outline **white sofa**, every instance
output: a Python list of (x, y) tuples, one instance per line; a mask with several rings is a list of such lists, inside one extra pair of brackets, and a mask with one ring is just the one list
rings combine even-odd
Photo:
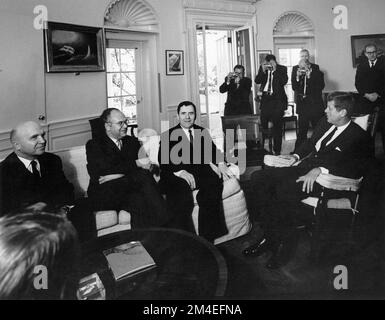
[[(237, 179), (233, 178), (224, 183), (223, 198), (223, 202), (225, 218), (229, 233), (226, 235), (215, 240), (215, 245), (243, 235), (249, 232), (251, 228), (249, 217), (244, 194), (239, 184)], [(86, 192), (89, 181), (89, 177), (87, 172), (85, 146), (53, 152), (62, 158), (64, 172), (68, 180), (74, 185), (76, 197), (86, 196)], [(97, 235), (100, 236), (118, 231), (131, 229), (131, 218), (129, 213), (122, 211), (118, 213), (115, 211), (100, 211), (95, 213), (97, 231)], [(197, 191), (193, 191), (194, 196), (195, 206), (192, 215), (195, 228), (197, 231), (198, 219), (198, 214), (199, 206), (197, 205), (196, 198)], [(150, 158), (153, 158), (151, 151)]]

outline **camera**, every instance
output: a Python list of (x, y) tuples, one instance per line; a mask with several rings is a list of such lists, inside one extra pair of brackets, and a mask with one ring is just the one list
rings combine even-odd
[(299, 68), (299, 72), (302, 74), (305, 74), (307, 71), (307, 69), (305, 68)]
[(274, 70), (273, 69), (273, 66), (270, 64), (265, 64), (265, 68), (270, 71)]

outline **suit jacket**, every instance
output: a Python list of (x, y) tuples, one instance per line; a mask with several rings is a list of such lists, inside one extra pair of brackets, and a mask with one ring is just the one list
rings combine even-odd
[[(358, 65), (355, 78), (355, 86), (361, 97), (360, 102), (361, 106), (361, 110), (357, 110), (358, 112), (365, 113), (371, 113), (374, 107), (384, 103), (385, 89), (385, 59), (381, 57), (378, 57), (377, 62), (373, 68), (371, 68), (368, 60), (363, 62)], [(372, 93), (376, 92), (382, 97), (373, 103), (364, 97), (365, 93)]]
[(47, 210), (54, 210), (66, 204), (73, 204), (74, 198), (73, 188), (72, 184), (68, 182), (63, 172), (61, 159), (57, 156), (47, 152), (37, 157), (40, 164), (41, 177), (39, 181), (35, 180), (31, 172), (27, 170), (23, 163), (19, 159), (15, 153), (10, 154), (0, 165), (0, 214), (5, 214), (18, 211), (32, 204), (39, 202), (44, 202), (48, 204)]
[(227, 76), (225, 82), (221, 85), (219, 89), (221, 93), (228, 92), (227, 99), (225, 105), (224, 114), (225, 116), (229, 115), (233, 115), (252, 114), (252, 110), (251, 105), (249, 100), (251, 91), (252, 81), (250, 78), (245, 77), (240, 80), (238, 89), (234, 80), (232, 79), (228, 86), (227, 81)]
[[(285, 85), (287, 84), (288, 78), (287, 71), (287, 67), (282, 65), (277, 64), (276, 70), (273, 74), (272, 89), (273, 87), (273, 97), (275, 96), (278, 100), (283, 103), (286, 109), (287, 106), (287, 96), (285, 90)], [(260, 84), (260, 90), (263, 91), (268, 79), (268, 72), (264, 73), (261, 65), (258, 72), (258, 73), (255, 79), (256, 84)]]
[(101, 176), (113, 174), (124, 174), (129, 178), (131, 173), (137, 170), (136, 160), (138, 159), (138, 153), (140, 148), (140, 144), (137, 138), (130, 136), (126, 136), (122, 138), (122, 149), (120, 150), (114, 142), (106, 135), (97, 139), (93, 139), (87, 142), (86, 147), (87, 163), (87, 167), (90, 178), (90, 182), (88, 192), (92, 194), (99, 186), (99, 177)]
[(293, 89), (295, 94), (294, 98), (297, 105), (297, 114), (310, 113), (323, 113), (324, 105), (322, 95), (322, 90), (325, 88), (324, 75), (319, 69), (319, 66), (315, 64), (311, 64), (312, 71), (309, 79), (306, 79), (306, 100), (304, 101), (302, 96), (304, 92), (304, 87), (305, 83), (304, 76), (301, 76), (297, 82), (297, 71), (299, 67), (298, 65), (294, 66), (292, 70), (291, 79)]
[[(158, 157), (160, 165), (160, 172), (161, 179), (166, 179), (175, 172), (185, 170), (191, 173), (203, 166), (209, 166), (210, 161), (214, 164), (224, 161), (224, 154), (217, 149), (210, 136), (207, 129), (194, 124), (194, 145), (193, 149), (194, 159), (189, 158), (190, 150), (190, 143), (180, 124), (165, 132), (161, 136), (160, 145)], [(189, 150), (189, 152), (182, 152), (185, 150)], [(175, 163), (177, 162), (180, 158), (180, 163)], [(207, 150), (211, 151), (208, 155)], [(179, 159), (172, 159), (176, 157)], [(177, 154), (174, 153), (178, 150)], [(192, 159), (194, 163), (191, 163)]]
[(341, 134), (322, 150), (317, 153), (315, 146), (318, 141), (332, 125), (326, 121), (326, 117), (323, 117), (315, 129), (312, 137), (300, 146), (295, 153), (299, 155), (300, 159), (304, 159), (300, 166), (307, 167), (310, 169), (317, 167), (323, 167), (329, 170), (329, 174), (351, 178), (360, 178), (364, 173), (366, 167), (374, 154), (373, 144), (368, 133), (352, 121), (348, 126)]

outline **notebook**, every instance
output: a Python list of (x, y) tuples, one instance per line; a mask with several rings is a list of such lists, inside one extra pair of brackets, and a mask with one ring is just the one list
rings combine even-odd
[(140, 241), (133, 241), (110, 249), (103, 251), (103, 255), (104, 254), (115, 279), (115, 280), (119, 280), (125, 277), (131, 276), (150, 269), (156, 267), (155, 261), (153, 259), (144, 247)]

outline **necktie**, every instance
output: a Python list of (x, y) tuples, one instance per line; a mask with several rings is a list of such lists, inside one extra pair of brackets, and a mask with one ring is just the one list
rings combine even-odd
[(371, 69), (374, 65), (374, 62), (372, 61), (370, 61), (370, 67)]
[(192, 129), (190, 129), (188, 130), (189, 134), (190, 148), (190, 164), (194, 163), (193, 162), (193, 138), (194, 140), (192, 133)]
[(37, 168), (37, 162), (34, 160), (32, 161), (31, 162), (32, 173), (35, 180), (41, 179), (40, 178), (40, 174)]
[(122, 141), (121, 140), (117, 140), (117, 145), (120, 151), (122, 148)]
[(323, 150), (326, 146), (326, 145), (331, 139), (337, 130), (337, 127), (336, 127), (322, 140), (319, 151)]
[(272, 94), (272, 72), (270, 71), (268, 71), (268, 91), (267, 89), (268, 94)]

